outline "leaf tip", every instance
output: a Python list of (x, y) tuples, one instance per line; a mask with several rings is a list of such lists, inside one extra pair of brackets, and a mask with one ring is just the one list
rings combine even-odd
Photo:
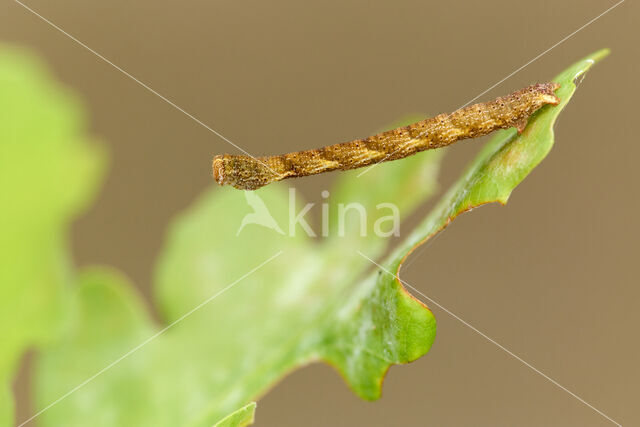
[(603, 48), (599, 50), (590, 55), (594, 62), (598, 62), (608, 56), (611, 52), (612, 51), (608, 48)]

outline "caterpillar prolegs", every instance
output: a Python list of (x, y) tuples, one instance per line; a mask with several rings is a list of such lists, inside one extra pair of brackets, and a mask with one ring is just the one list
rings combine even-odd
[(230, 185), (241, 190), (254, 190), (270, 183), (288, 178), (307, 176), (335, 170), (346, 170), (359, 168), (385, 161), (401, 159), (422, 151), (447, 146), (458, 140), (482, 136), (499, 129), (514, 127), (520, 132), (524, 129), (531, 114), (547, 104), (556, 105), (560, 102), (554, 92), (559, 88), (558, 84), (553, 82), (532, 85), (489, 102), (476, 104), (459, 109), (451, 113), (444, 113), (407, 126), (384, 132), (370, 137), (332, 145), (316, 149), (294, 152), (275, 156), (253, 157), (242, 155), (216, 155), (213, 160), (213, 176), (219, 185)]

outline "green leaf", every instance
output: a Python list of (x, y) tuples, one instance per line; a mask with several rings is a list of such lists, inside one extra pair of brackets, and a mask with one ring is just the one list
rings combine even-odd
[[(291, 206), (282, 182), (247, 195), (229, 188), (208, 191), (173, 225), (156, 271), (156, 302), (167, 325), (166, 329), (153, 328), (148, 315), (134, 315), (143, 311), (136, 295), (126, 290), (129, 285), (103, 274), (101, 279), (83, 280), (95, 283), (91, 292), (81, 291), (89, 285), (83, 284), (78, 294), (78, 313), (84, 313), (65, 341), (46, 350), (39, 362), (37, 391), (40, 408), (106, 367), (111, 367), (41, 415), (40, 425), (170, 425), (209, 426), (266, 391), (285, 374), (310, 362), (324, 360), (337, 368), (355, 393), (368, 400), (379, 397), (383, 378), (390, 365), (413, 361), (428, 351), (435, 337), (435, 320), (430, 310), (410, 295), (393, 276), (379, 272), (364, 274), (372, 265), (355, 250), (370, 256), (381, 253), (387, 240), (336, 236), (318, 242), (306, 235), (301, 225), (288, 225), (291, 210), (298, 212), (302, 200), (296, 196), (298, 207)], [(463, 176), (427, 218), (391, 256), (384, 267), (395, 274), (409, 251), (445, 226), (462, 211), (493, 201), (505, 202), (515, 186), (545, 157), (553, 142), (552, 124), (575, 90), (574, 79), (607, 53), (603, 50), (576, 64), (559, 76), (561, 105), (543, 108), (520, 136), (513, 129), (497, 133)], [(433, 162), (409, 159), (376, 167), (359, 178), (341, 179), (337, 189), (332, 190), (331, 204), (359, 199), (371, 210), (381, 201), (392, 200), (408, 214), (430, 191), (413, 190), (417, 177), (434, 166)], [(374, 184), (361, 187), (362, 197), (356, 187), (359, 180), (371, 180)], [(239, 230), (245, 218), (255, 218), (267, 226), (248, 222)], [(431, 159), (432, 154), (414, 158)], [(263, 211), (251, 217), (244, 215)]]
[[(353, 253), (358, 265), (346, 264), (340, 256), (307, 236), (302, 227), (293, 227), (294, 235), (288, 236), (289, 197), (283, 185), (261, 189), (258, 198), (287, 235), (251, 223), (238, 233), (244, 215), (251, 212), (245, 193), (230, 189), (217, 189), (206, 192), (170, 229), (167, 247), (157, 270), (157, 305), (170, 328), (38, 417), (40, 425), (137, 425), (167, 425), (210, 426), (270, 386), (286, 372), (328, 353), (339, 354), (339, 349), (329, 351), (338, 324), (350, 323), (349, 316), (358, 306), (344, 307), (342, 301), (352, 290), (353, 280), (369, 266)], [(128, 285), (122, 279), (100, 270), (83, 274), (77, 296), (78, 316), (73, 323), (77, 326), (60, 342), (44, 350), (37, 363), (37, 404), (43, 408), (136, 346), (134, 336), (142, 342), (158, 333), (159, 328), (152, 329), (148, 314), (145, 321), (132, 320), (132, 313), (143, 309), (138, 296), (126, 291)], [(415, 178), (404, 170), (398, 179), (381, 165), (369, 174), (381, 174), (401, 186)], [(415, 174), (424, 175), (422, 168), (434, 168), (428, 160), (421, 165), (415, 162)], [(284, 252), (245, 278), (246, 273), (280, 252)], [(395, 307), (377, 309), (381, 318)], [(193, 311), (208, 299), (209, 303)], [(398, 198), (399, 203), (410, 204)]]
[[(171, 395), (166, 395), (166, 401), (154, 398), (157, 394), (155, 386), (156, 382), (178, 381), (171, 366), (162, 366), (166, 346), (162, 338), (145, 345), (147, 353), (137, 350), (108, 369), (111, 364), (153, 335), (157, 331), (146, 312), (143, 301), (125, 277), (113, 270), (104, 268), (91, 268), (81, 273), (78, 278), (78, 285), (74, 294), (73, 327), (67, 336), (60, 342), (52, 344), (56, 351), (49, 351), (45, 348), (35, 368), (35, 386), (37, 390), (44, 389), (47, 393), (35, 395), (37, 407), (44, 407), (70, 390), (96, 375), (90, 382), (79, 391), (43, 413), (36, 421), (41, 425), (63, 425), (68, 426), (93, 425), (97, 426), (130, 425), (172, 425), (180, 424), (175, 417), (165, 420), (160, 419), (166, 409), (171, 409)], [(155, 361), (149, 357), (149, 351), (157, 357)]]
[(214, 427), (243, 427), (254, 424), (254, 420), (256, 405), (255, 401), (248, 404), (232, 413), (217, 423), (216, 423)]
[(22, 50), (0, 45), (0, 207), (0, 334), (2, 341), (0, 348), (0, 384), (9, 381), (24, 350), (52, 338), (59, 328), (65, 310), (68, 287), (71, 277), (67, 237), (69, 223), (87, 204), (95, 191), (103, 170), (105, 157), (99, 146), (90, 143), (86, 136), (86, 126), (79, 104), (68, 91), (60, 87), (41, 63)]
[(0, 426), (9, 426), (12, 424), (14, 416), (14, 411), (12, 394), (10, 388), (7, 384), (0, 384)]

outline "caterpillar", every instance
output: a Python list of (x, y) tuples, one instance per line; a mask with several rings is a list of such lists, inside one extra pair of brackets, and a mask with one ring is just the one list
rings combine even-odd
[(402, 127), (365, 138), (309, 150), (288, 153), (281, 155), (257, 157), (224, 154), (215, 156), (212, 165), (214, 178), (219, 185), (230, 185), (241, 190), (254, 190), (273, 182), (289, 178), (307, 176), (337, 170), (347, 170), (360, 168), (381, 162), (401, 159), (425, 150), (443, 147), (462, 139), (479, 137), (499, 129), (514, 127), (521, 133), (524, 129), (531, 114), (547, 104), (557, 105), (560, 101), (554, 92), (560, 87), (557, 83), (551, 82), (532, 85), (489, 102), (476, 104), (459, 109), (451, 113), (445, 113)]

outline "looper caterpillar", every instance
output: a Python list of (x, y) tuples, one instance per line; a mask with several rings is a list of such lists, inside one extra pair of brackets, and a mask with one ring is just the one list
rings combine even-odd
[(370, 137), (332, 145), (317, 149), (301, 151), (280, 155), (254, 158), (249, 156), (224, 154), (215, 156), (213, 160), (213, 176), (219, 185), (230, 185), (241, 190), (254, 190), (270, 183), (288, 178), (307, 176), (335, 170), (346, 170), (360, 168), (380, 162), (401, 159), (421, 151), (447, 146), (458, 140), (482, 136), (499, 129), (514, 127), (520, 132), (524, 129), (531, 114), (547, 104), (557, 105), (559, 100), (553, 91), (559, 88), (559, 84), (551, 82), (533, 85), (486, 103), (477, 104), (462, 108), (451, 113), (444, 113), (407, 126), (384, 132)]

